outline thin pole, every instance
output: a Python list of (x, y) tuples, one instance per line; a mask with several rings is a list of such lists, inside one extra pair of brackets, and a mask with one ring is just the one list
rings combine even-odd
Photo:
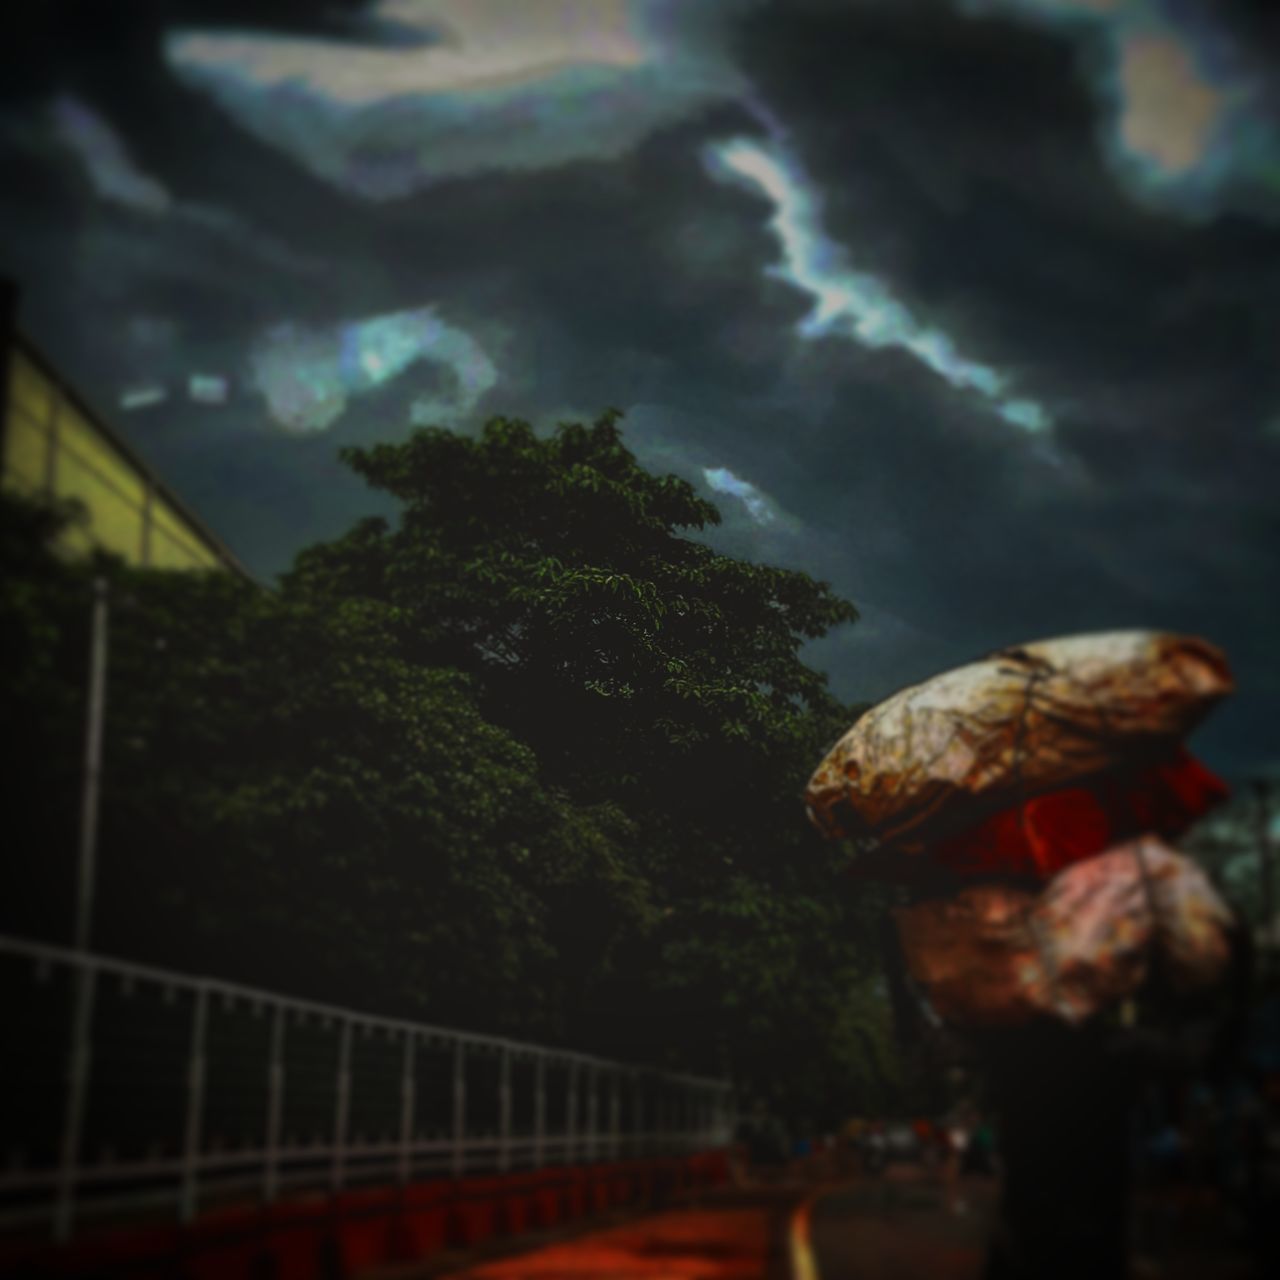
[(343, 1188), (345, 1176), (345, 1160), (350, 1104), (351, 1078), (350, 1062), (353, 1025), (350, 1019), (344, 1019), (342, 1025), (337, 1068), (333, 1163), (331, 1175), (331, 1188), (336, 1193)]
[(511, 1051), (505, 1047), (501, 1052), (498, 1104), (499, 1108), (499, 1170), (506, 1173), (510, 1168), (511, 1159), (512, 1097), (512, 1068)]
[(595, 1162), (598, 1158), (598, 1111), (599, 1071), (593, 1067), (588, 1072), (587, 1123), (586, 1150), (588, 1162)]
[(635, 1135), (633, 1153), (637, 1155), (644, 1155), (648, 1153), (649, 1145), (644, 1127), (646, 1120), (644, 1101), (645, 1095), (645, 1081), (642, 1077), (634, 1082), (633, 1097), (633, 1126)]
[(102, 745), (105, 710), (108, 643), (108, 584), (106, 578), (99, 577), (94, 580), (94, 599), (92, 615), (88, 699), (86, 722), (74, 940), (75, 950), (86, 951), (90, 941), (95, 884), (100, 784), (102, 768)]
[(268, 1069), (268, 1099), (265, 1140), (264, 1199), (267, 1204), (274, 1202), (279, 1189), (278, 1165), (285, 1082), (285, 1068), (284, 1064), (286, 1013), (284, 1005), (277, 1005), (273, 1016)]
[(541, 1168), (545, 1162), (546, 1090), (546, 1055), (539, 1052), (536, 1061), (534, 1134), (534, 1168)]
[(91, 1038), (96, 974), (88, 957), (84, 957), (73, 976), (74, 988), (70, 1034), (70, 1051), (66, 1078), (67, 1090), (60, 1152), (58, 1190), (54, 1221), (54, 1236), (57, 1241), (64, 1242), (70, 1238), (74, 1221), (77, 1175), (87, 1099), (91, 1057)]
[(465, 1167), (466, 1108), (465, 1043), (459, 1040), (455, 1045), (453, 1067), (453, 1127), (452, 1172), (454, 1178), (461, 1177)]
[(401, 1081), (400, 1151), (398, 1179), (402, 1187), (410, 1182), (412, 1171), (412, 1148), (415, 1111), (415, 1058), (416, 1036), (408, 1031), (405, 1035), (405, 1042)]
[(610, 1158), (616, 1161), (620, 1156), (621, 1096), (621, 1082), (617, 1070), (613, 1069), (610, 1073), (610, 1096), (609, 1119), (610, 1133), (609, 1148)]
[(565, 1163), (571, 1163), (576, 1155), (577, 1110), (578, 1106), (578, 1064), (575, 1062), (570, 1065), (568, 1077), (567, 1108), (564, 1151), (565, 1150)]
[(183, 1222), (190, 1222), (196, 1214), (198, 1199), (198, 1185), (206, 1072), (206, 1048), (209, 994), (208, 987), (202, 984), (197, 988), (192, 1018), (192, 1029), (187, 1074), (187, 1103), (182, 1166), (182, 1185), (180, 1207), (180, 1217)]
[[(106, 688), (108, 633), (108, 585), (104, 577), (94, 579), (80, 826), (73, 939), (74, 949), (83, 955), (90, 944), (96, 869), (96, 852)], [(58, 1195), (54, 1223), (55, 1239), (65, 1242), (71, 1234), (74, 1217), (76, 1178), (87, 1098), (91, 1057), (91, 1034), (96, 976), (86, 957), (74, 974), (66, 1100), (60, 1156)], [(51, 468), (56, 439), (56, 423), (51, 426)]]

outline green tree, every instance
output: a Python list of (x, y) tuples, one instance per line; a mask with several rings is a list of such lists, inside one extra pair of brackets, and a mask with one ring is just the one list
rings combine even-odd
[[(346, 456), (364, 477), (402, 502), (398, 521), (365, 520), (344, 537), (303, 551), (277, 593), (226, 578), (65, 564), (46, 549), (57, 519), (16, 507), (0, 530), (15, 585), (0, 596), (7, 710), (30, 715), (31, 830), (48, 832), (55, 817), (71, 865), (91, 575), (112, 577), (113, 624), (97, 946), (338, 1001), (565, 1043), (634, 1060), (734, 1075), (744, 1090), (812, 1122), (892, 1101), (898, 1075), (872, 941), (876, 902), (840, 891), (842, 860), (805, 822), (801, 797), (808, 772), (854, 715), (798, 657), (803, 643), (855, 618), (855, 608), (806, 575), (729, 558), (697, 539), (719, 516), (686, 482), (647, 473), (624, 446), (615, 413), (590, 426), (568, 425), (543, 438), (521, 423), (496, 419), (474, 440), (437, 430)], [(53, 887), (51, 901), (71, 903), (69, 883)]]
[(48, 549), (63, 517), (6, 497), (2, 508), (7, 567), (0, 616), (5, 652), (5, 715), (28, 712), (29, 749), (20, 756), (19, 819), (42, 856), (11, 859), (8, 927), (64, 937), (70, 917), (91, 577), (110, 577), (112, 616), (95, 944), (100, 949), (278, 986), (311, 996), (471, 1026), (556, 1036), (565, 1021), (564, 973), (606, 964), (605, 953), (578, 954), (560, 922), (566, 887), (598, 917), (642, 922), (650, 912), (643, 882), (629, 872), (617, 850), (628, 823), (610, 804), (582, 806), (542, 782), (533, 752), (481, 716), (466, 676), (405, 661), (380, 606), (360, 599), (319, 607), (223, 575), (130, 570), (104, 559), (83, 565), (66, 564)]
[(304, 551), (285, 583), (289, 594), (323, 600), (366, 597), (390, 606), (406, 653), (418, 662), (466, 671), (477, 677), (485, 712), (533, 746), (548, 774), (583, 798), (622, 800), (644, 818), (655, 874), (695, 877), (715, 859), (661, 861), (662, 855), (687, 851), (692, 831), (748, 859), (755, 815), (790, 805), (786, 824), (795, 825), (796, 768), (849, 714), (829, 695), (824, 677), (799, 660), (803, 643), (857, 617), (853, 606), (803, 574), (728, 557), (681, 533), (719, 523), (718, 512), (683, 480), (647, 473), (623, 445), (614, 412), (592, 426), (564, 425), (551, 438), (539, 438), (526, 423), (496, 418), (475, 441), (440, 430), (419, 431), (406, 443), (344, 452), (357, 472), (404, 503), (400, 523), (366, 520), (343, 539)]
[(533, 748), (548, 778), (581, 803), (618, 805), (631, 824), (628, 865), (647, 884), (658, 918), (640, 929), (577, 909), (563, 925), (613, 936), (611, 971), (582, 971), (573, 996), (574, 1035), (585, 1044), (632, 1056), (669, 1047), (672, 1064), (778, 1075), (784, 1053), (761, 1054), (761, 1046), (803, 1042), (812, 1069), (839, 1076), (865, 1065), (865, 1043), (834, 1050), (836, 1028), (875, 968), (845, 901), (834, 892), (836, 861), (804, 821), (801, 797), (808, 772), (853, 715), (799, 657), (803, 643), (857, 617), (855, 607), (803, 573), (746, 562), (717, 552), (695, 537), (720, 516), (686, 481), (645, 471), (624, 445), (616, 411), (590, 425), (568, 424), (543, 437), (524, 422), (495, 418), (473, 439), (436, 429), (417, 431), (404, 443), (345, 451), (356, 472), (403, 504), (399, 521), (365, 520), (340, 540), (306, 550), (284, 582), (288, 595), (314, 601), (374, 600), (386, 608), (410, 660), (464, 670), (475, 678), (484, 714)]
[(53, 549), (59, 534), (79, 515), (74, 508), (32, 503), (0, 491), (0, 711), (10, 749), (5, 752), (6, 835), (9, 852), (0, 861), (0, 930), (69, 941), (74, 889), (73, 875), (82, 761), (85, 675), (88, 663), (89, 620), (92, 594), (91, 577), (86, 567), (67, 564)]

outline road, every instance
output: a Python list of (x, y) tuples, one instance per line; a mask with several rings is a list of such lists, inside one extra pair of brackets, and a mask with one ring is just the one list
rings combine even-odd
[(966, 1179), (949, 1192), (938, 1175), (910, 1166), (896, 1166), (881, 1176), (822, 1191), (792, 1219), (793, 1272), (796, 1280), (968, 1280), (981, 1276), (986, 1246), (994, 1217), (997, 1189), (993, 1180)]
[(440, 1259), (430, 1268), (401, 1271), (394, 1280), (575, 1280), (968, 1280), (979, 1276), (995, 1195), (993, 1183), (963, 1183), (949, 1202), (938, 1176), (900, 1166), (878, 1178), (846, 1183), (795, 1179), (709, 1193), (690, 1204), (655, 1214), (639, 1215), (566, 1238), (484, 1259)]
[[(654, 1213), (627, 1213), (551, 1238), (501, 1244), (496, 1252), (433, 1259), (432, 1263), (379, 1272), (379, 1280), (980, 1280), (996, 1215), (998, 1184), (990, 1179), (966, 1178), (950, 1189), (937, 1172), (899, 1164), (880, 1176), (839, 1181), (830, 1174), (703, 1192), (687, 1203)], [(1134, 1280), (1258, 1280), (1258, 1272), (1222, 1242), (1220, 1228), (1169, 1225), (1164, 1241), (1151, 1240), (1151, 1207), (1137, 1211), (1146, 1245), (1133, 1260)]]

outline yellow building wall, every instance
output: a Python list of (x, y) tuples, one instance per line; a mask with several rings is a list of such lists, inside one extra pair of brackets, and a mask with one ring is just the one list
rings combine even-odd
[(200, 530), (183, 517), (104, 433), (18, 345), (10, 347), (2, 466), (4, 483), (30, 495), (76, 500), (83, 505), (87, 521), (68, 530), (63, 541), (68, 552), (84, 553), (98, 546), (131, 564), (176, 570), (226, 568), (226, 561)]

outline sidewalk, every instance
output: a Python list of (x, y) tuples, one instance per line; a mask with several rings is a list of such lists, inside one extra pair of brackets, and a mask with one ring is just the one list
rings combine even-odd
[(786, 1230), (791, 1211), (808, 1189), (798, 1183), (755, 1189), (725, 1188), (702, 1192), (682, 1205), (653, 1213), (598, 1219), (588, 1230), (531, 1237), (484, 1249), (436, 1256), (430, 1264), (369, 1272), (360, 1280), (576, 1280), (782, 1280), (786, 1280)]

